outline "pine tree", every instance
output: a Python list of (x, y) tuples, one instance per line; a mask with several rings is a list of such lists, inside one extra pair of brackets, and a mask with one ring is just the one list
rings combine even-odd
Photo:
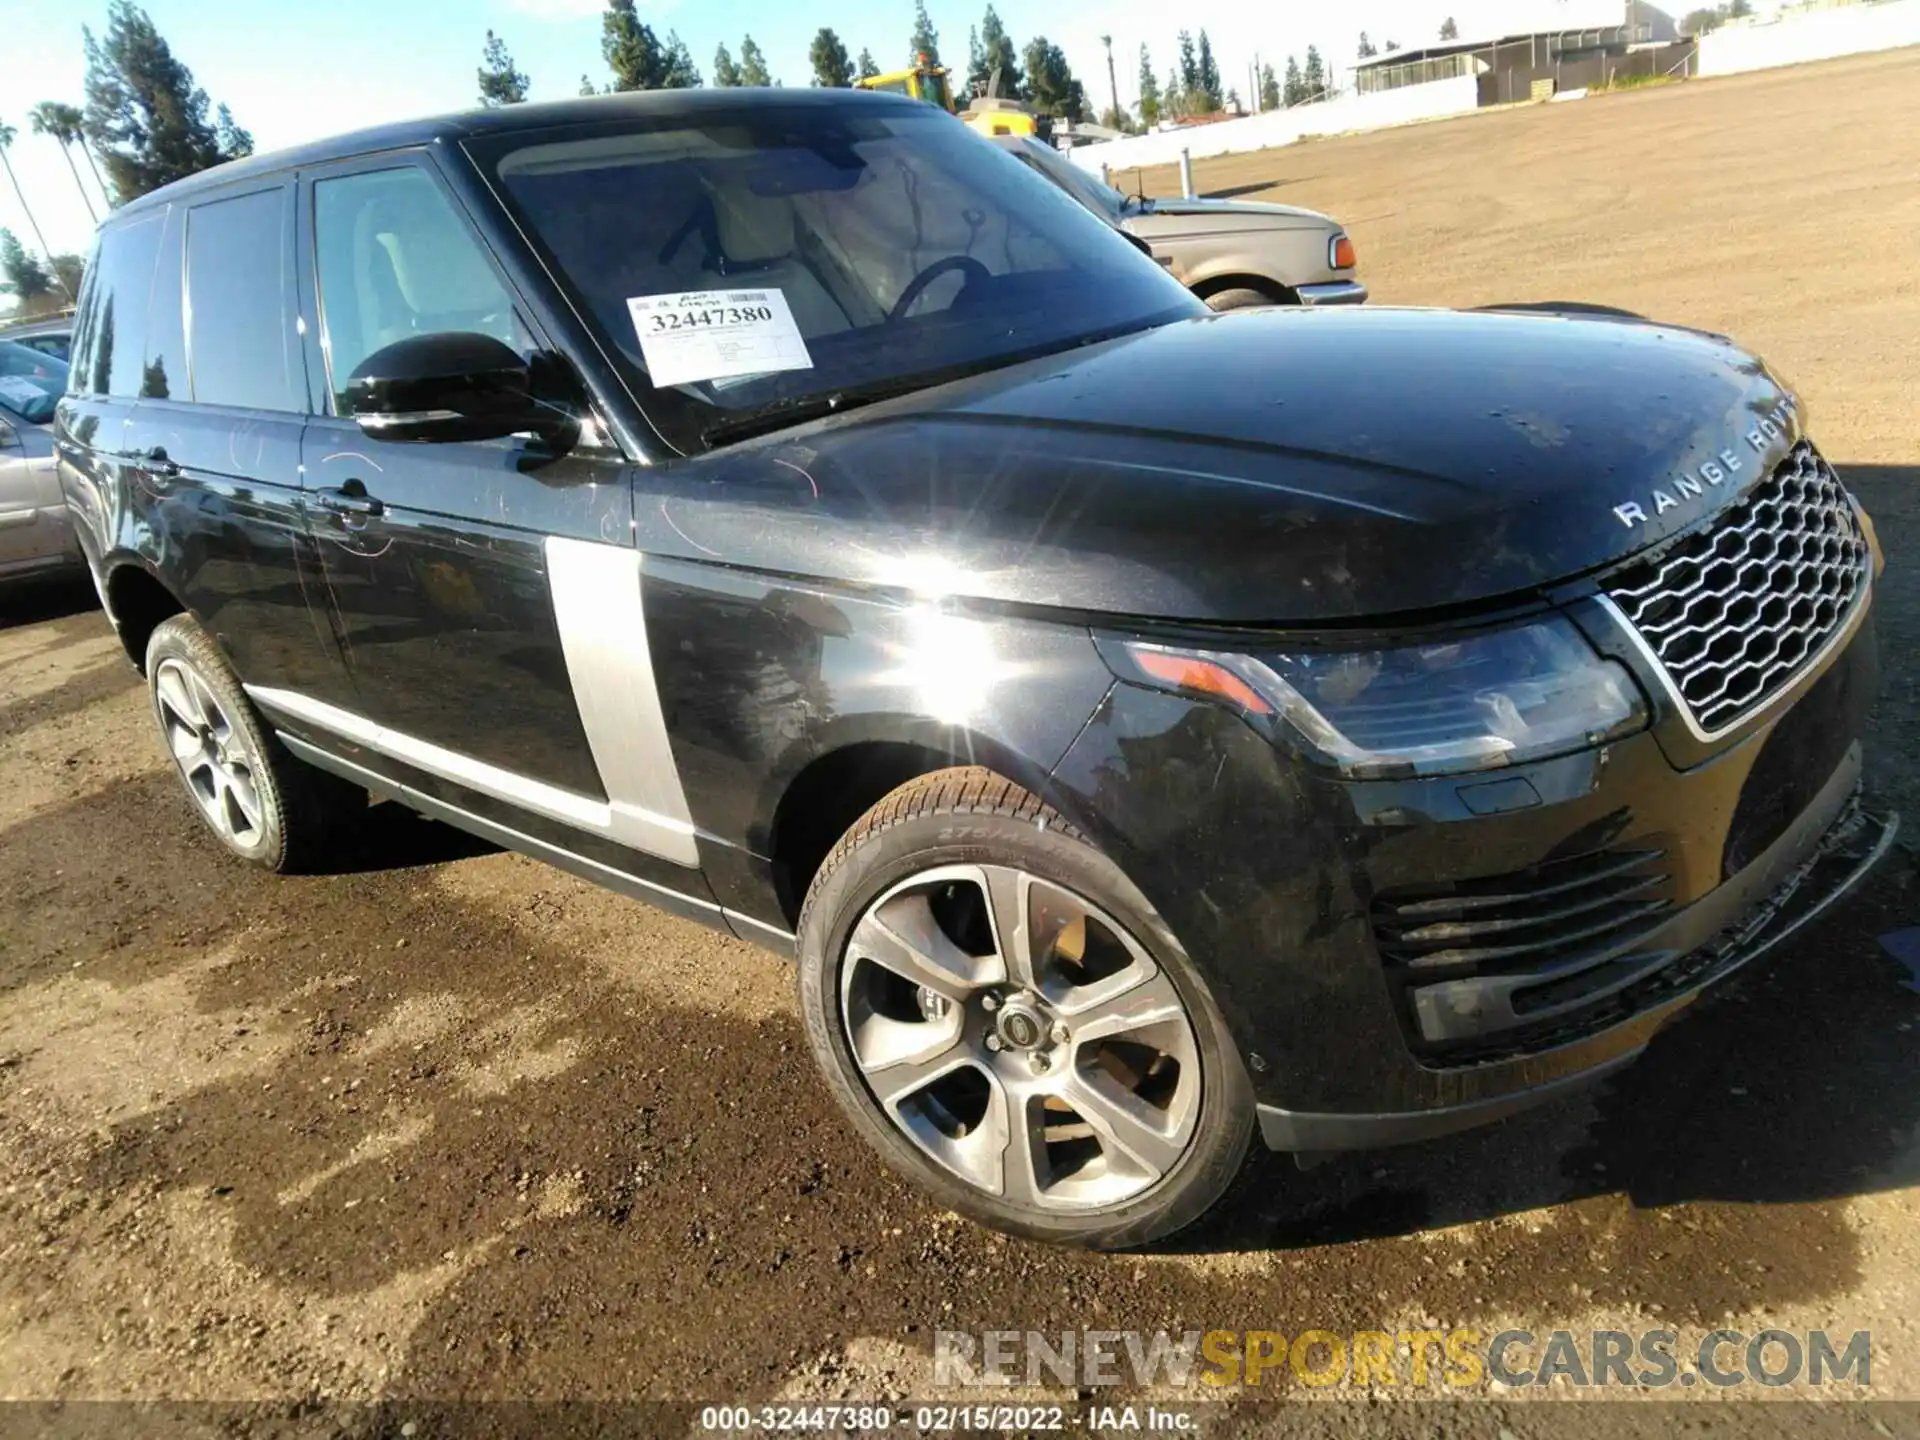
[(23, 309), (28, 308), (53, 293), (56, 281), (43, 263), (26, 249), (10, 230), (0, 228), (0, 276)]
[(1323, 98), (1326, 87), (1327, 78), (1323, 60), (1315, 46), (1309, 45), (1307, 52), (1303, 76), (1307, 100), (1317, 100)]
[(739, 72), (741, 84), (750, 87), (768, 87), (774, 83), (767, 68), (763, 53), (750, 34), (744, 37), (741, 47)]
[(1390, 54), (1400, 49), (1399, 43), (1389, 37), (1384, 43), (1384, 52)]
[(1014, 100), (1025, 100), (1029, 92), (1023, 80), (1022, 62), (994, 7), (988, 5), (979, 29), (980, 53), (978, 66), (974, 65), (970, 54), (969, 87), (974, 96), (988, 95), (994, 71), (1000, 71), (998, 97)]
[(82, 256), (70, 253), (62, 253), (52, 256), (49, 268), (60, 288), (68, 295), (75, 297), (79, 295), (85, 272), (85, 261)]
[(483, 50), (483, 64), (477, 73), (480, 104), (487, 108), (496, 108), (526, 101), (529, 84), (528, 76), (516, 68), (503, 40), (489, 28)]
[(1179, 61), (1178, 73), (1180, 90), (1183, 96), (1191, 100), (1201, 88), (1199, 70), (1192, 36), (1188, 31), (1182, 30), (1178, 33)]
[(669, 32), (665, 53), (667, 62), (660, 88), (697, 88), (703, 85), (703, 78), (694, 61), (686, 44), (676, 32)]
[(602, 55), (613, 75), (611, 90), (621, 92), (659, 88), (666, 62), (652, 29), (638, 19), (633, 0), (610, 0), (602, 19)]
[(937, 29), (933, 26), (926, 8), (925, 0), (915, 0), (915, 19), (911, 37), (909, 64), (920, 64), (922, 56), (928, 65), (940, 65)]
[(1439, 32), (1439, 37), (1442, 42), (1458, 40), (1458, 28), (1453, 16), (1448, 16), (1443, 22)]
[(251, 155), (254, 150), (253, 136), (235, 122), (228, 106), (224, 102), (217, 107), (215, 133), (219, 147), (224, 157), (231, 159)]
[(869, 49), (863, 48), (856, 63), (856, 78), (861, 80), (873, 78), (880, 73)]
[(1281, 90), (1270, 62), (1262, 65), (1260, 73), (1260, 107), (1262, 111), (1274, 110), (1281, 107)]
[(677, 34), (671, 31), (664, 42), (637, 16), (634, 0), (610, 0), (603, 16), (602, 53), (614, 77), (610, 89), (615, 92), (699, 87), (703, 79), (686, 46)]
[(1364, 60), (1373, 57), (1378, 53), (1376, 48), (1369, 39), (1367, 32), (1361, 31), (1359, 37), (1357, 52), (1357, 58)]
[(1085, 118), (1085, 98), (1081, 83), (1074, 78), (1063, 51), (1043, 36), (1037, 36), (1025, 47), (1026, 81), (1030, 102), (1036, 110), (1054, 117), (1079, 122)]
[(1286, 64), (1283, 92), (1284, 105), (1290, 107), (1303, 103), (1307, 96), (1306, 85), (1298, 60), (1290, 54)]
[(713, 83), (716, 87), (725, 88), (737, 87), (741, 85), (739, 70), (726, 44), (722, 42), (717, 49), (713, 64)]
[(835, 88), (848, 88), (852, 80), (852, 63), (843, 43), (830, 27), (821, 27), (810, 45), (809, 57), (813, 72), (813, 83), (816, 87)]
[(1148, 47), (1143, 43), (1140, 48), (1140, 59), (1138, 80), (1140, 121), (1144, 129), (1151, 130), (1159, 124), (1161, 117), (1161, 97), (1160, 88), (1152, 67)]
[(1199, 87), (1204, 103), (1204, 113), (1218, 112), (1222, 106), (1221, 79), (1211, 48), (1207, 32), (1201, 29), (1198, 42), (1198, 71)]
[(601, 93), (596, 87), (590, 76), (583, 72), (580, 78), (580, 85), (577, 93), (581, 97), (591, 97)]
[(218, 112), (218, 123), (209, 123), (209, 96), (194, 84), (192, 73), (172, 52), (147, 15), (129, 0), (111, 0), (105, 37), (99, 39), (83, 27), (87, 66), (84, 134), (105, 165), (115, 200), (124, 202), (165, 184), (252, 152), (252, 137), (232, 121), (224, 106)]

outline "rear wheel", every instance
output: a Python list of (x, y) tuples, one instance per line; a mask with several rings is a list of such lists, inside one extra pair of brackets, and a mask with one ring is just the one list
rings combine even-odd
[(1170, 1234), (1202, 1215), (1228, 1187), (1248, 1151), (1253, 1121), (1252, 1095), (1222, 1018), (1192, 964), (1152, 907), (1119, 869), (1036, 797), (987, 770), (940, 771), (895, 790), (856, 824), (827, 858), (809, 892), (800, 927), (800, 994), (810, 1042), (835, 1096), (881, 1155), (950, 1207), (1015, 1235), (1105, 1248), (1139, 1244)]
[(231, 854), (272, 871), (299, 871), (317, 868), (341, 827), (365, 809), (366, 792), (294, 758), (265, 726), (218, 648), (190, 615), (178, 614), (158, 625), (150, 637), (146, 657), (150, 696), (161, 735), (188, 796), (206, 826)]

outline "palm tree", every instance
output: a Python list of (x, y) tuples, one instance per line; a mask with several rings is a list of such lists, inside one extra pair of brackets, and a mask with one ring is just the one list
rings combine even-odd
[[(28, 205), (15, 173), (12, 169), (8, 152), (18, 132), (13, 127), (0, 120), (0, 167), (4, 167), (27, 220), (39, 243), (41, 251), (51, 259), (52, 253), (47, 246), (42, 232)], [(62, 291), (67, 293), (70, 304), (74, 298), (56, 272), (52, 272)]]
[(59, 102), (47, 101), (36, 105), (30, 113), (31, 127), (34, 133), (49, 136), (59, 143), (90, 216), (97, 226), (98, 220), (97, 212), (71, 157), (71, 144), (78, 142), (84, 147), (81, 128), (84, 117), (83, 112), (77, 107)]

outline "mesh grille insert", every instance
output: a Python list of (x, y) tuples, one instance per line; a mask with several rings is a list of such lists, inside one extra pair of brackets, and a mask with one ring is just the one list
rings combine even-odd
[(1718, 734), (1761, 707), (1790, 684), (1849, 617), (1865, 591), (1871, 562), (1867, 543), (1846, 492), (1834, 471), (1807, 442), (1799, 442), (1774, 472), (1707, 528), (1656, 559), (1627, 569), (1607, 592), (1654, 653), (1702, 731)]

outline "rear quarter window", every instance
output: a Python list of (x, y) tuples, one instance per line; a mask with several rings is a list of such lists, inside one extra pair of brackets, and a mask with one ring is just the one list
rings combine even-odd
[(75, 354), (71, 387), (76, 393), (132, 398), (140, 393), (146, 357), (147, 321), (156, 264), (166, 220), (166, 210), (156, 209), (113, 226), (102, 234), (88, 278), (80, 321), (81, 344)]

